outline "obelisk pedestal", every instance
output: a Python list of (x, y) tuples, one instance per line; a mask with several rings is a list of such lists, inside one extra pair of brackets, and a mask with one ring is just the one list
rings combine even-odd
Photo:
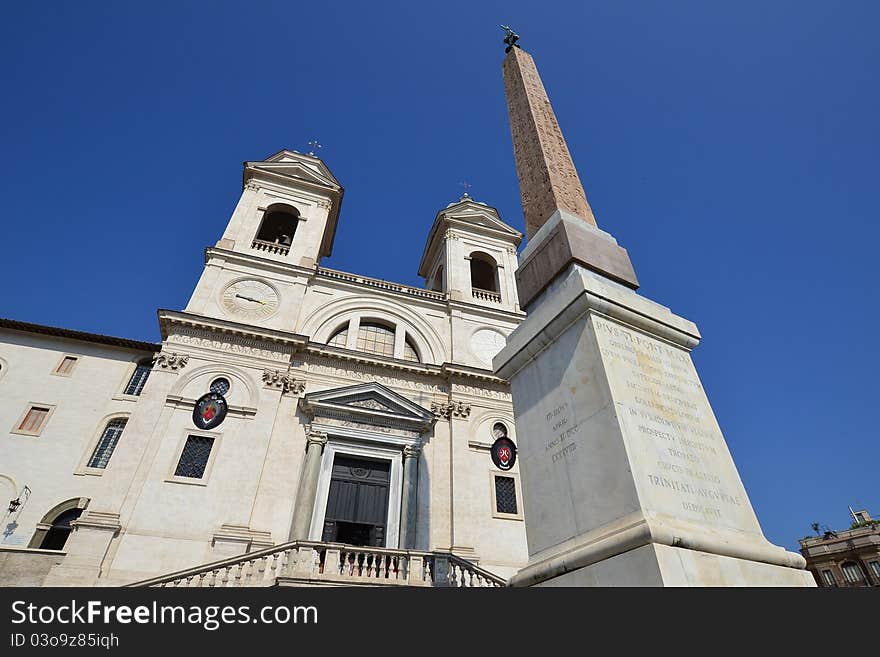
[[(766, 541), (689, 354), (701, 339), (696, 325), (634, 291), (638, 285), (627, 253), (578, 208), (557, 200), (580, 197), (564, 187), (580, 183), (576, 175), (553, 176), (574, 169), (554, 116), (530, 56), (513, 47), (504, 64), (505, 81), (527, 226), (533, 226), (517, 275), (521, 304), (528, 315), (493, 361), (495, 373), (511, 381), (530, 563), (511, 580), (513, 586), (815, 586), (802, 557)], [(536, 168), (549, 172), (552, 183), (532, 182)], [(534, 218), (549, 207), (556, 208), (540, 222)]]

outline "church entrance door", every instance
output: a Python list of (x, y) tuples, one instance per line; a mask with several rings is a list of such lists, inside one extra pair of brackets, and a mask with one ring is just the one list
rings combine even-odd
[(389, 495), (390, 462), (355, 457), (337, 453), (334, 459), (322, 539), (326, 542), (338, 542), (352, 545), (385, 547)]

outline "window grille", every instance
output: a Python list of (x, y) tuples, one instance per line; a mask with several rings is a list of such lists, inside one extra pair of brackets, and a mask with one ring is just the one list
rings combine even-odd
[(223, 396), (228, 392), (230, 388), (230, 384), (228, 380), (224, 378), (218, 378), (212, 382), (210, 388), (210, 392)]
[(106, 468), (110, 458), (122, 434), (127, 422), (127, 418), (118, 418), (108, 422), (95, 450), (88, 463), (88, 467), (102, 469)]
[(215, 438), (204, 436), (198, 436), (190, 435), (188, 437), (175, 472), (175, 476), (194, 478), (202, 478), (206, 469), (213, 444)]
[(861, 571), (857, 565), (853, 563), (843, 564), (842, 569), (847, 581), (851, 583), (855, 583), (862, 580), (862, 575)]
[(151, 372), (152, 368), (150, 364), (142, 363), (137, 366), (128, 383), (123, 394), (136, 396), (140, 395)]
[(347, 343), (348, 333), (348, 328), (346, 327), (339, 331), (332, 337), (328, 343), (330, 345), (345, 348)]
[(418, 355), (415, 349), (409, 341), (410, 340), (406, 340), (404, 346), (404, 352), (403, 356), (405, 360), (415, 362), (420, 362)]
[(880, 579), (880, 562), (876, 561), (870, 561), (869, 565), (873, 573), (876, 578)]
[(394, 347), (395, 335), (394, 331), (382, 325), (371, 323), (362, 323), (358, 334), (357, 345), (358, 350), (390, 357), (394, 357)]
[(495, 476), (495, 485), (496, 509), (497, 513), (512, 514), (517, 514), (518, 510), (516, 496), (515, 480), (511, 477)]
[(827, 569), (822, 571), (823, 578), (826, 585), (831, 587), (836, 586), (836, 581), (834, 575), (832, 571)]

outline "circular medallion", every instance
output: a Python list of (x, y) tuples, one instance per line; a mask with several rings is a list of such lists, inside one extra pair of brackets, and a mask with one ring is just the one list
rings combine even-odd
[(484, 363), (490, 365), (493, 358), (506, 344), (506, 340), (505, 336), (496, 331), (488, 329), (479, 329), (471, 337), (470, 344), (472, 352)]
[(228, 407), (225, 398), (221, 395), (214, 393), (207, 393), (197, 400), (193, 413), (193, 421), (196, 426), (201, 429), (212, 429), (219, 425), (224, 421)]
[(512, 468), (516, 460), (516, 448), (512, 440), (506, 437), (501, 437), (494, 442), (491, 448), (491, 457), (494, 464), (500, 469), (506, 471)]
[(370, 473), (368, 469), (360, 467), (350, 467), (350, 473), (354, 476), (360, 478), (365, 478), (369, 477)]
[(279, 297), (275, 289), (266, 283), (255, 279), (243, 279), (232, 283), (226, 287), (221, 296), (221, 304), (225, 311), (232, 315), (246, 319), (265, 319), (275, 314), (279, 306)]

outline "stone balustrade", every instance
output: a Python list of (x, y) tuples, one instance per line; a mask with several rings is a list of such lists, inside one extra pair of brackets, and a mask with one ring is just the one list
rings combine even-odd
[(289, 253), (289, 245), (280, 244), (280, 243), (266, 241), (264, 240), (254, 239), (252, 243), (252, 249), (285, 256)]
[(476, 288), (472, 288), (472, 294), (474, 298), (480, 301), (486, 301), (494, 303), (501, 303), (501, 297), (500, 293)]
[(368, 277), (362, 276), (325, 268), (319, 268), (317, 271), (318, 275), (329, 278), (367, 286), (408, 295), (438, 301), (445, 301), (446, 297), (445, 293), (428, 290)]
[(443, 587), (506, 587), (505, 580), (451, 553), (438, 551), (431, 552), (355, 546), (305, 541), (295, 541), (128, 585), (136, 587), (228, 587), (353, 585)]

